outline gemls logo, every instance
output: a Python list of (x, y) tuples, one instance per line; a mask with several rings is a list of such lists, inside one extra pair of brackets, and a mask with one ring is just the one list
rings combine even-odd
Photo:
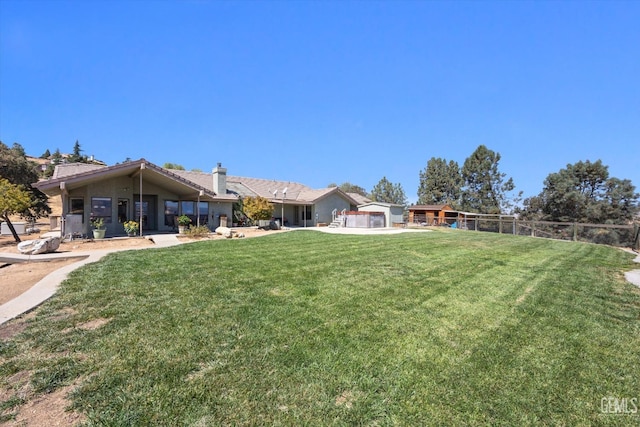
[(608, 396), (610, 397), (603, 397), (601, 400), (601, 413), (606, 414), (619, 415), (638, 414), (638, 398), (620, 398), (614, 397)]

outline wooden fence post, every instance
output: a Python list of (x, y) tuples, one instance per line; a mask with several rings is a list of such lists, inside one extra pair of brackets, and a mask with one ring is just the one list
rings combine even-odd
[(577, 241), (578, 231), (578, 223), (574, 223), (573, 237), (573, 241)]

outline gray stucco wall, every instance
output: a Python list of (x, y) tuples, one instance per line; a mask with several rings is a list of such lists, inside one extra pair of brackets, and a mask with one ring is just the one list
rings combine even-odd
[[(111, 223), (106, 224), (106, 236), (125, 235), (124, 226), (118, 222), (118, 202), (122, 199), (127, 200), (127, 220), (140, 221), (135, 217), (135, 203), (139, 201), (139, 178), (120, 177), (92, 184), (70, 191), (68, 195), (64, 197), (63, 212), (64, 216), (69, 213), (70, 198), (83, 198), (84, 202), (83, 229), (83, 234), (91, 236), (91, 225), (90, 221), (92, 210), (92, 197), (103, 197), (111, 199)], [(165, 224), (165, 201), (197, 201), (197, 195), (189, 199), (181, 198), (161, 187), (151, 183), (147, 183), (143, 181), (142, 190), (143, 198), (150, 195), (156, 203), (151, 208), (155, 217), (155, 225), (152, 231), (173, 231), (173, 227)], [(209, 202), (208, 227), (213, 230), (220, 225), (220, 215), (226, 215), (230, 226), (232, 217), (232, 203), (201, 200)]]
[[(336, 194), (332, 194), (327, 197), (319, 201), (315, 205), (315, 210), (314, 215), (317, 214), (318, 216), (318, 222), (331, 223), (332, 219), (332, 212), (335, 208), (339, 211), (346, 210), (350, 210), (350, 203), (338, 195)], [(313, 218), (315, 221), (315, 216)]]

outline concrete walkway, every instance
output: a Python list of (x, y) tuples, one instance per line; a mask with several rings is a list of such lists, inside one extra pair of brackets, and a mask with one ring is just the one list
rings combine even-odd
[[(625, 277), (628, 281), (637, 286), (640, 287), (640, 269), (636, 270), (634, 270), (625, 273)], [(640, 253), (634, 252), (633, 253), (636, 254), (636, 258), (633, 261), (637, 263), (640, 263)]]
[(38, 262), (50, 260), (79, 258), (77, 262), (65, 266), (47, 275), (24, 293), (0, 306), (0, 325), (40, 305), (54, 294), (62, 282), (67, 278), (69, 273), (84, 265), (98, 261), (111, 252), (131, 250), (168, 247), (181, 244), (180, 240), (173, 234), (144, 236), (153, 241), (156, 245), (137, 248), (128, 248), (67, 253), (55, 253), (35, 255), (11, 254), (0, 254), (0, 262), (8, 263), (25, 262)]

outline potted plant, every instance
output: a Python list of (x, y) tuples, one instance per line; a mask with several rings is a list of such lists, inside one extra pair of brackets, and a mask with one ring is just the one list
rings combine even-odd
[(138, 222), (131, 220), (123, 223), (124, 228), (127, 235), (131, 237), (136, 235), (139, 229), (139, 227)]
[(91, 221), (93, 228), (94, 226), (93, 233), (94, 239), (102, 239), (105, 237), (106, 229), (103, 218), (99, 217), (100, 218), (96, 218)]
[(186, 229), (191, 223), (192, 222), (190, 218), (186, 215), (180, 215), (177, 220), (178, 224), (179, 234), (184, 234), (186, 230)]

